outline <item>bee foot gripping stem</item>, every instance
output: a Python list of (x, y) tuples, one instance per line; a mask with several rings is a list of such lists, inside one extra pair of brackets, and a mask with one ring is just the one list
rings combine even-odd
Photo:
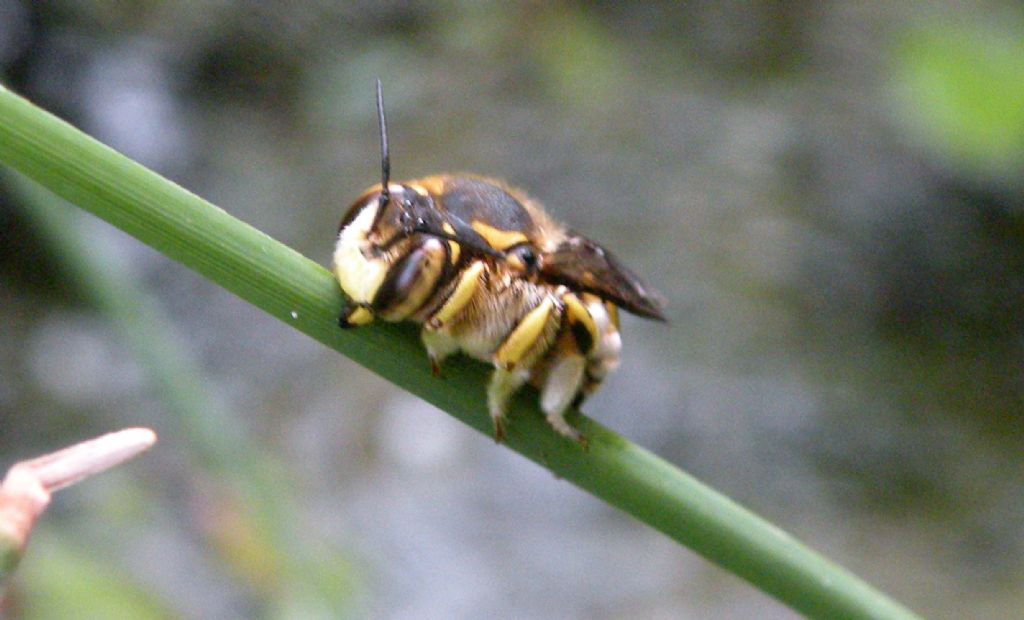
[(371, 323), (374, 318), (372, 313), (368, 308), (363, 305), (347, 302), (342, 308), (339, 316), (338, 323), (342, 329), (346, 329)]
[(492, 418), (494, 430), (494, 441), (499, 444), (504, 442), (506, 435), (505, 422), (503, 418)]
[(505, 429), (505, 413), (508, 400), (526, 381), (529, 373), (521, 371), (509, 371), (499, 367), (494, 370), (491, 380), (487, 388), (487, 395), (488, 407), (494, 428), (494, 436), (497, 443), (502, 442), (506, 436)]
[(576, 442), (582, 447), (585, 452), (588, 448), (588, 441), (585, 435), (570, 425), (561, 414), (556, 415), (548, 415), (547, 420), (556, 432), (565, 437)]

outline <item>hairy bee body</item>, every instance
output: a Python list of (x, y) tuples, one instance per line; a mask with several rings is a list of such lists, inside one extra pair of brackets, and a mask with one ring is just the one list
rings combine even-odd
[(374, 186), (355, 201), (341, 224), (333, 260), (333, 271), (350, 302), (340, 317), (342, 326), (363, 325), (378, 317), (388, 321), (412, 321), (422, 325), (421, 336), (436, 374), (446, 356), (459, 351), (496, 367), (486, 393), (497, 441), (504, 436), (504, 414), (508, 398), (527, 382), (540, 389), (540, 405), (552, 426), (561, 434), (581, 442), (583, 438), (563, 417), (568, 408), (592, 392), (618, 363), (621, 344), (616, 304), (643, 316), (662, 319), (657, 299), (605, 249), (555, 223), (537, 202), (499, 182), (481, 177), (440, 175), (405, 183)]

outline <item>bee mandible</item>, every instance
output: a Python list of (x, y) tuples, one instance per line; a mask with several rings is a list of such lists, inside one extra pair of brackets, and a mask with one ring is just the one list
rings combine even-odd
[(495, 366), (487, 390), (487, 402), (496, 441), (502, 441), (506, 433), (505, 414), (509, 398), (527, 382), (539, 389), (540, 406), (551, 426), (562, 435), (586, 446), (586, 438), (565, 420), (565, 412), (581, 403), (619, 363), (620, 343), (618, 307), (645, 318), (664, 321), (661, 298), (603, 247), (553, 220), (535, 200), (497, 180), (473, 175), (437, 175), (400, 183), (390, 182), (390, 162), (381, 85), (377, 80), (377, 107), (382, 153), (382, 180), (355, 200), (340, 223), (332, 270), (348, 300), (338, 320), (342, 328), (369, 324), (375, 317), (391, 322), (410, 321), (422, 325), (421, 336), (435, 376), (445, 358), (457, 351)]

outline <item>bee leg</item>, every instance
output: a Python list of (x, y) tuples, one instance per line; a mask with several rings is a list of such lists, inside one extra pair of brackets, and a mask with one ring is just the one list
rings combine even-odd
[(557, 330), (562, 310), (552, 297), (548, 297), (526, 314), (493, 354), (492, 359), (496, 369), (488, 389), (488, 402), (492, 419), (495, 423), (495, 435), (498, 442), (504, 434), (503, 425), (505, 406), (509, 397), (528, 380), (534, 361), (548, 349)]
[(493, 362), (497, 368), (511, 371), (525, 361), (539, 353), (538, 346), (548, 347), (542, 342), (546, 339), (545, 332), (552, 331), (557, 326), (560, 312), (551, 298), (546, 298), (539, 305), (524, 316), (516, 327), (501, 344), (493, 356)]
[(342, 329), (346, 329), (371, 323), (374, 317), (372, 311), (364, 304), (360, 304), (352, 302), (346, 302), (341, 311), (339, 316), (338, 323)]
[(457, 350), (458, 345), (454, 339), (428, 328), (424, 328), (421, 332), (421, 340), (426, 348), (431, 365), (432, 376), (439, 377), (441, 373), (441, 364), (449, 355)]
[(565, 420), (564, 414), (578, 396), (583, 382), (586, 360), (582, 355), (572, 354), (563, 357), (554, 364), (548, 374), (541, 391), (540, 404), (550, 425), (560, 434), (579, 443), (586, 449), (587, 442), (585, 437)]
[(482, 274), (486, 268), (482, 261), (475, 261), (463, 271), (455, 288), (440, 308), (435, 311), (425, 322), (426, 328), (432, 330), (440, 330), (447, 325), (469, 304), (477, 290)]
[(507, 370), (500, 368), (496, 368), (487, 389), (487, 396), (489, 412), (494, 426), (494, 437), (497, 444), (505, 439), (505, 413), (508, 400), (526, 381), (528, 377), (528, 372)]
[(606, 372), (604, 369), (599, 367), (595, 369), (593, 360), (590, 361), (584, 374), (579, 391), (572, 402), (571, 407), (578, 409), (592, 393), (596, 391), (603, 381), (603, 375), (595, 375), (594, 373)]

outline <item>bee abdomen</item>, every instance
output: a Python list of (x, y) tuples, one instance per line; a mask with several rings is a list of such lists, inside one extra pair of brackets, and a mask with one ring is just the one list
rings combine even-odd
[(568, 293), (561, 297), (566, 308), (565, 321), (572, 334), (579, 352), (585, 356), (590, 354), (600, 337), (594, 318), (576, 294)]

